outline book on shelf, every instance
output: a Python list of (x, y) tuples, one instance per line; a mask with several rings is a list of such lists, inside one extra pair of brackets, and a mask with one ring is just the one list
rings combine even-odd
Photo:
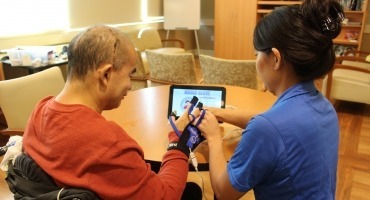
[(360, 11), (364, 9), (363, 7), (364, 5), (364, 1), (367, 1), (365, 0), (338, 0), (338, 1), (345, 11)]
[(354, 25), (359, 26), (361, 25), (361, 22), (349, 21), (348, 20), (347, 25), (349, 25), (356, 26)]
[(335, 45), (333, 46), (335, 54), (338, 58), (338, 56), (343, 56), (346, 51), (351, 50), (355, 50), (355, 48), (351, 46), (339, 45)]
[(349, 30), (345, 32), (345, 39), (351, 41), (357, 41), (359, 34), (359, 32), (357, 31)]

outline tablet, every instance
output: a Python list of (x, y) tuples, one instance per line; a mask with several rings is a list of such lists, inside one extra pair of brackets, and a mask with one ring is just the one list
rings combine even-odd
[(204, 106), (210, 107), (225, 108), (226, 100), (226, 88), (217, 86), (210, 86), (196, 85), (198, 86), (190, 85), (170, 85), (169, 98), (168, 113), (167, 117), (170, 116), (171, 112), (175, 112), (177, 118), (182, 115), (187, 103), (190, 102), (194, 95), (199, 98), (198, 102), (202, 102)]

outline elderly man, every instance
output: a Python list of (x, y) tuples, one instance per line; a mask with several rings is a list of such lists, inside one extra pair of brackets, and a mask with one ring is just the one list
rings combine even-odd
[[(185, 146), (174, 132), (169, 132), (169, 141), (179, 145), (172, 145), (163, 157), (161, 168), (158, 174), (153, 172), (149, 164), (145, 163), (143, 149), (118, 125), (112, 121), (108, 121), (101, 115), (102, 111), (117, 108), (131, 88), (130, 77), (135, 71), (137, 56), (133, 44), (120, 30), (103, 25), (97, 25), (86, 29), (75, 37), (69, 45), (68, 54), (69, 61), (67, 81), (64, 88), (59, 95), (41, 100), (36, 107), (30, 119), (24, 135), (24, 151), (47, 173), (51, 176), (58, 186), (84, 188), (93, 191), (102, 199), (116, 200), (129, 199), (179, 199), (184, 191), (188, 170), (188, 159), (189, 153), (186, 148), (175, 148)], [(178, 130), (183, 130), (189, 122), (189, 116), (185, 114), (174, 122)]]

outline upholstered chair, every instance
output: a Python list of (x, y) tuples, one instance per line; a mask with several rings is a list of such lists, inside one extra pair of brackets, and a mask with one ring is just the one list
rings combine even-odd
[(51, 68), (29, 75), (13, 79), (0, 81), (0, 106), (4, 114), (7, 124), (7, 129), (0, 131), (2, 134), (13, 135), (22, 135), (28, 120), (36, 104), (43, 98), (47, 96), (56, 96), (63, 88), (65, 83), (62, 72), (59, 67), (51, 67)]
[(336, 63), (333, 70), (323, 79), (322, 90), (323, 94), (330, 100), (342, 100), (356, 102), (361, 103), (370, 104), (370, 62), (366, 62), (364, 57), (352, 56), (343, 56), (337, 58)]
[(258, 84), (256, 68), (256, 60), (236, 60), (216, 58), (216, 57), (205, 55), (200, 55), (199, 57), (200, 65), (203, 76), (202, 83), (207, 84), (220, 84), (238, 86), (254, 89), (258, 89)]
[[(369, 57), (370, 59), (370, 52), (357, 50), (347, 50), (344, 54), (343, 56), (353, 56), (361, 58), (365, 58)], [(366, 61), (369, 62), (370, 62), (370, 61)]]
[(145, 52), (145, 50), (153, 50), (157, 52), (164, 53), (174, 53), (185, 52), (184, 43), (182, 40), (178, 39), (161, 39), (159, 32), (155, 29), (149, 28), (142, 28), (142, 29), (130, 31), (126, 33), (131, 39), (135, 46), (141, 53), (141, 57), (145, 71), (146, 74), (149, 75), (150, 71), (147, 60)]
[(151, 71), (149, 80), (150, 80), (152, 86), (167, 84), (195, 84), (197, 83), (195, 71), (195, 64), (194, 55), (191, 53), (161, 53), (154, 51), (150, 50), (146, 50), (146, 54)]
[(131, 82), (132, 86), (131, 90), (137, 90), (142, 88), (146, 88), (148, 85), (148, 80), (143, 64), (141, 56), (141, 52), (138, 50), (136, 50), (137, 54), (136, 71), (132, 76), (131, 78)]

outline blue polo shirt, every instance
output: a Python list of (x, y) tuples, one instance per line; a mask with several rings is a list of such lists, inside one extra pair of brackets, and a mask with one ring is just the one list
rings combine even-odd
[(316, 90), (314, 83), (310, 81), (296, 84), (283, 93), (268, 111), (256, 116), (249, 122), (235, 151), (227, 166), (230, 182), (235, 189), (241, 192), (246, 192), (253, 188), (256, 200), (265, 199), (316, 199), (335, 199), (336, 179), (338, 156), (339, 128), (337, 115), (332, 105), (321, 93)]

